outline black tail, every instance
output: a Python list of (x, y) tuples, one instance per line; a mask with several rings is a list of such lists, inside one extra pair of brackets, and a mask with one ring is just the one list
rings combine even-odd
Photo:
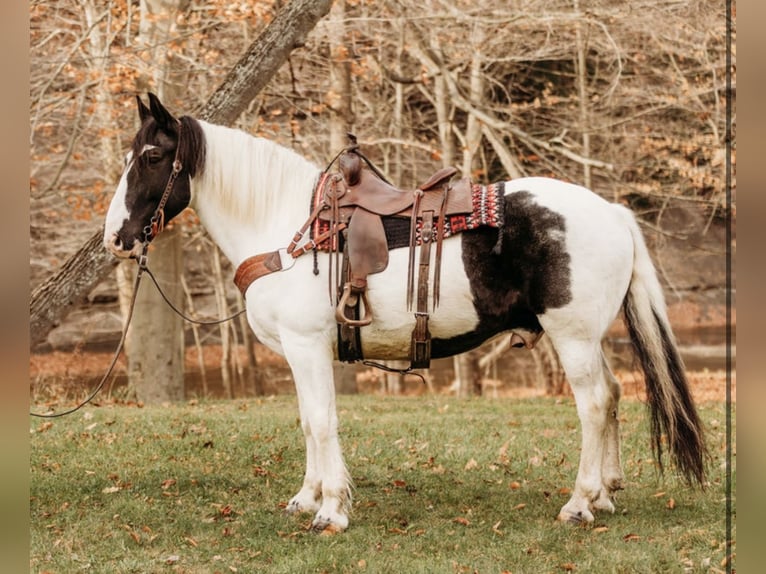
[(624, 315), (629, 335), (644, 372), (648, 402), (651, 416), (651, 431), (653, 451), (662, 471), (663, 435), (675, 466), (689, 482), (704, 485), (706, 461), (708, 457), (702, 425), (691, 395), (683, 364), (667, 317), (664, 296), (642, 235), (633, 215), (626, 209), (618, 207), (623, 213), (632, 233), (634, 241), (634, 268), (630, 286), (623, 304)]

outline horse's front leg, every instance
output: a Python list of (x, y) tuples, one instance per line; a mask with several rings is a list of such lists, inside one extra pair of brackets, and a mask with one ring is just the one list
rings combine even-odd
[(315, 513), (320, 509), (322, 483), (318, 472), (316, 458), (316, 447), (314, 439), (311, 433), (308, 416), (300, 392), (298, 395), (301, 427), (304, 434), (306, 453), (306, 468), (302, 488), (289, 502), (285, 512), (289, 514)]
[(343, 459), (338, 436), (338, 422), (336, 410), (331, 348), (316, 337), (283, 337), (283, 347), (295, 381), (298, 397), (302, 428), (306, 439), (306, 471), (302, 488), (288, 505), (287, 512), (316, 512), (312, 525), (313, 530), (328, 534), (340, 532), (347, 528), (351, 501), (349, 476)]

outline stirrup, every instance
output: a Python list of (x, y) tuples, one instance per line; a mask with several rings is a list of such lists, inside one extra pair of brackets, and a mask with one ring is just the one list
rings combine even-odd
[(366, 292), (366, 288), (353, 295), (358, 295), (365, 310), (365, 314), (363, 318), (358, 320), (347, 317), (343, 312), (352, 294), (352, 287), (350, 282), (346, 282), (344, 286), (343, 291), (335, 312), (336, 321), (341, 324), (345, 324), (354, 327), (360, 327), (369, 325), (372, 321), (373, 317), (372, 311), (367, 298)]

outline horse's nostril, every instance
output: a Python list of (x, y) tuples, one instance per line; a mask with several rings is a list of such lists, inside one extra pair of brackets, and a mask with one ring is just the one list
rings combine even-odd
[(122, 242), (120, 238), (115, 234), (112, 239), (112, 243), (113, 247), (117, 250), (120, 250), (122, 247)]

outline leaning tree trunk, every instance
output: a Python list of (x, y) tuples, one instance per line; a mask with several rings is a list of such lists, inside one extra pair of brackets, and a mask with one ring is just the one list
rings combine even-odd
[[(217, 124), (230, 125), (263, 88), (287, 58), (292, 50), (303, 45), (306, 36), (330, 9), (333, 0), (293, 0), (277, 14), (275, 18), (251, 45), (203, 107), (195, 114), (200, 118)], [(52, 328), (58, 325), (71, 310), (86, 297), (89, 292), (107, 276), (117, 262), (113, 257), (105, 252), (102, 243), (103, 229), (99, 228), (72, 257), (68, 259), (58, 271), (33, 291), (30, 304), (30, 344), (33, 348), (43, 342)]]

